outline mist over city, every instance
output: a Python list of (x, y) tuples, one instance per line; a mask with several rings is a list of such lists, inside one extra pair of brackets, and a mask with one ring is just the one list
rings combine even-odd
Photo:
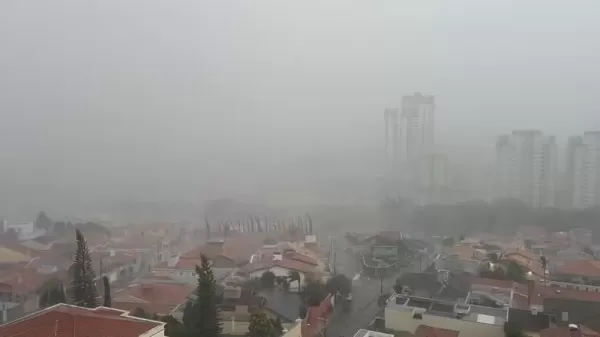
[[(598, 110), (600, 39), (599, 3), (592, 1), (351, 1), (182, 1), (10, 0), (0, 2), (0, 324), (0, 336), (43, 336), (46, 330), (19, 330), (22, 318), (40, 319), (53, 310), (77, 316), (80, 309), (121, 310), (133, 326), (140, 318), (152, 321), (159, 336), (271, 336), (276, 337), (371, 336), (365, 332), (426, 337), (447, 329), (459, 336), (562, 336), (563, 331), (592, 337), (600, 328), (583, 311), (600, 314), (600, 299), (587, 293), (600, 292), (600, 114)], [(454, 306), (453, 317), (490, 326), (458, 329), (452, 321), (437, 326), (425, 316), (438, 314), (439, 305)], [(421, 317), (422, 324), (409, 324), (399, 312), (408, 307)], [(240, 305), (249, 307), (243, 315), (235, 314)], [(311, 319), (328, 322), (317, 329)], [(536, 328), (524, 322), (546, 322)], [(117, 336), (109, 331), (94, 337)]]

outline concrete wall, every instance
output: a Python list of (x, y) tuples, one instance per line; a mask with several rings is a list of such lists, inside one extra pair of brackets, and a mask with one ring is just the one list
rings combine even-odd
[(503, 325), (496, 325), (467, 321), (458, 319), (433, 315), (425, 313), (422, 315), (422, 319), (417, 319), (413, 318), (412, 308), (402, 307), (391, 307), (389, 306), (385, 308), (385, 316), (386, 328), (397, 331), (407, 331), (414, 334), (418, 326), (422, 325), (459, 331), (461, 337), (504, 337)]

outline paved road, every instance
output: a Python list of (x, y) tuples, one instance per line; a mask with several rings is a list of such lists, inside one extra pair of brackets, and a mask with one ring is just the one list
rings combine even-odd
[[(336, 252), (336, 269), (337, 273), (342, 273), (354, 279), (352, 283), (353, 288), (352, 292), (353, 300), (352, 308), (350, 312), (343, 312), (341, 306), (338, 306), (326, 330), (327, 337), (344, 337), (353, 336), (360, 329), (367, 328), (374, 317), (379, 315), (383, 316), (383, 309), (378, 306), (378, 299), (380, 295), (381, 281), (379, 278), (370, 279), (365, 276), (354, 277), (360, 272), (360, 265), (356, 263), (355, 257), (350, 253), (345, 252), (345, 248), (349, 246), (344, 237), (334, 238), (334, 245)], [(417, 258), (412, 265), (408, 266), (397, 275), (388, 277), (383, 279), (383, 293), (391, 293), (397, 277), (403, 272), (415, 272), (419, 271), (419, 262)], [(427, 263), (423, 261), (424, 265)]]

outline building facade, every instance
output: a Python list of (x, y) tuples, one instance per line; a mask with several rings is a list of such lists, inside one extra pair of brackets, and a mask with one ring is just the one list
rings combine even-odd
[(567, 145), (565, 179), (565, 185), (567, 193), (568, 206), (576, 208), (586, 208), (600, 205), (600, 131), (589, 131), (580, 136), (570, 137)]
[(556, 199), (557, 164), (557, 150), (556, 141), (553, 136), (546, 136), (537, 130), (517, 130), (508, 135), (504, 135), (499, 138), (496, 145), (496, 198), (509, 198), (518, 199), (532, 207), (550, 207), (555, 205)]

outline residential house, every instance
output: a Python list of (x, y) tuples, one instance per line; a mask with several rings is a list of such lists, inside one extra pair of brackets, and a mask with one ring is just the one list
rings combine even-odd
[(600, 286), (600, 261), (591, 259), (587, 260), (577, 260), (558, 262), (554, 265), (551, 275), (551, 279), (555, 281), (559, 281), (576, 284), (587, 285)]
[(390, 297), (384, 310), (385, 314), (385, 323), (386, 329), (397, 331), (403, 331), (414, 334), (421, 325), (425, 325), (434, 328), (458, 331), (461, 337), (478, 337), (482, 336), (495, 337), (504, 337), (504, 325), (507, 315), (506, 309), (486, 307), (435, 299), (394, 294)]
[(404, 273), (397, 279), (396, 283), (402, 286), (404, 294), (422, 297), (443, 299), (451, 301), (455, 301), (459, 299), (465, 299), (468, 295), (470, 287), (469, 280), (469, 276), (465, 274), (456, 274), (443, 271), (428, 273), (412, 273), (408, 272)]
[(304, 284), (306, 279), (321, 279), (322, 273), (318, 262), (308, 257), (293, 251), (287, 251), (285, 252), (277, 252), (270, 254), (266, 254), (257, 257), (250, 263), (237, 270), (236, 274), (249, 278), (260, 278), (265, 271), (270, 271), (277, 277), (288, 277), (292, 271), (298, 272), (301, 281), (290, 283), (289, 291), (298, 291), (302, 284)]
[(7, 246), (0, 246), (0, 270), (4, 269), (8, 269), (16, 264), (21, 264), (19, 263), (25, 264), (29, 262), (32, 258), (31, 256), (27, 255), (6, 247)]
[(528, 250), (524, 249), (518, 249), (504, 254), (503, 258), (507, 260), (516, 262), (527, 271), (529, 279), (543, 280), (548, 270), (544, 270), (540, 261), (540, 256), (539, 256)]
[(194, 290), (193, 286), (184, 284), (162, 283), (154, 284), (135, 284), (131, 285), (125, 289), (118, 291), (112, 295), (112, 307), (131, 312), (138, 307), (151, 314), (157, 314), (162, 316), (171, 314), (178, 306), (183, 305)]
[(15, 337), (38, 337), (42, 336), (65, 337), (104, 337), (108, 336), (131, 337), (165, 337), (164, 331), (165, 323), (130, 316), (128, 312), (116, 309), (101, 307), (90, 309), (64, 304), (58, 304), (9, 323), (0, 326), (0, 336)]
[(171, 256), (168, 260), (157, 265), (153, 269), (153, 273), (158, 276), (162, 276), (194, 284), (197, 282), (197, 278), (195, 268), (201, 265), (201, 255), (205, 255), (210, 262), (213, 272), (217, 280), (221, 280), (234, 271), (238, 266), (242, 266), (249, 262), (252, 254), (262, 247), (262, 239), (247, 235), (232, 235), (223, 240), (212, 240), (201, 246), (182, 255), (178, 254)]

